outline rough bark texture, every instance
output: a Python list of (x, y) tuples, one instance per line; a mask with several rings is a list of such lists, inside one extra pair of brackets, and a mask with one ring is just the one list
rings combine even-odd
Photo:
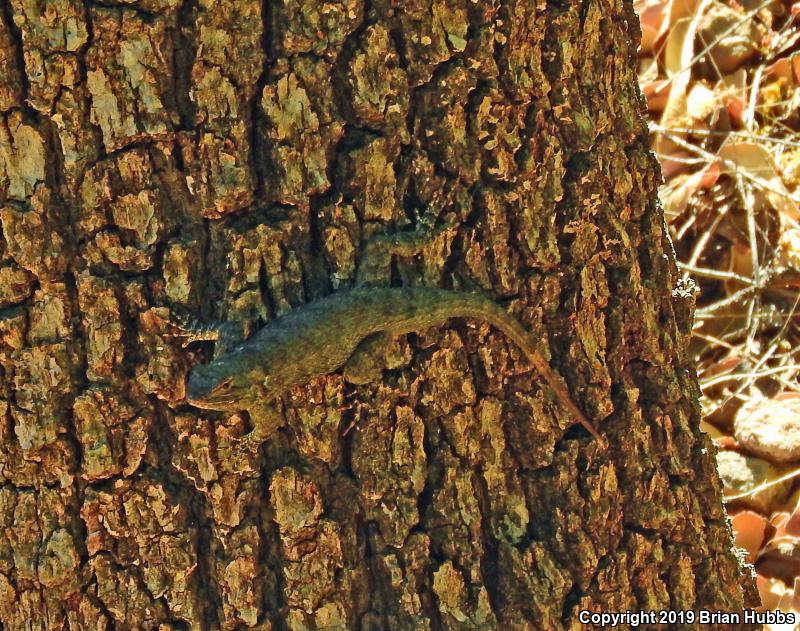
[[(0, 629), (188, 629), (361, 630), (578, 629), (577, 610), (738, 609), (754, 601), (752, 581), (733, 554), (710, 443), (698, 430), (697, 384), (683, 351), (690, 324), (686, 304), (671, 295), (674, 267), (655, 194), (659, 171), (649, 150), (635, 75), (636, 19), (628, 1), (536, 2), (529, 0), (102, 0), (0, 0), (0, 413)], [(182, 403), (186, 371), (209, 356), (206, 346), (186, 351), (170, 336), (173, 317), (243, 319), (258, 324), (351, 283), (366, 238), (380, 231), (409, 229), (423, 210), (456, 224), (417, 259), (397, 261), (391, 282), (477, 290), (501, 300), (538, 336), (578, 402), (610, 438), (606, 453), (560, 410), (519, 352), (496, 329), (462, 321), (397, 340), (386, 352), (383, 381), (355, 388), (333, 374), (296, 389), (282, 399), (286, 426), (255, 452), (238, 439), (251, 428), (247, 415), (201, 414)]]

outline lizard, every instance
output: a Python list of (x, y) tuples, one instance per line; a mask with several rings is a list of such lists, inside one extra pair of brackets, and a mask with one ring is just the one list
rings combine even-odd
[(473, 292), (426, 287), (371, 287), (368, 280), (377, 268), (388, 267), (393, 255), (409, 256), (419, 252), (435, 233), (424, 230), (383, 235), (367, 242), (354, 287), (340, 290), (289, 311), (270, 322), (243, 342), (243, 328), (231, 323), (187, 333), (190, 341), (213, 340), (217, 343), (212, 361), (194, 367), (189, 374), (185, 399), (189, 404), (202, 409), (233, 412), (253, 409), (277, 398), (288, 389), (344, 368), (345, 379), (354, 383), (368, 382), (368, 356), (392, 337), (440, 325), (452, 318), (464, 318), (487, 322), (501, 331), (517, 345), (566, 410), (604, 447), (606, 442), (574, 402), (559, 377), (537, 349), (537, 341), (513, 315), (487, 296)]

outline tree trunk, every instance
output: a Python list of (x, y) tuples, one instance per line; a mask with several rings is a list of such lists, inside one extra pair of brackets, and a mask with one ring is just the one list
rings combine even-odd
[[(579, 611), (740, 609), (757, 603), (751, 576), (734, 554), (711, 443), (698, 429), (697, 381), (684, 349), (691, 325), (691, 292), (672, 292), (677, 274), (656, 197), (659, 169), (650, 151), (635, 74), (637, 20), (629, 1), (319, 0), (103, 0), (0, 0), (0, 256), (0, 411), (0, 629), (189, 629), (358, 630), (580, 629)], [(385, 283), (479, 291), (507, 307), (535, 336), (577, 403), (611, 443), (606, 451), (559, 404), (522, 354), (502, 333), (484, 323), (460, 320), (396, 339), (383, 350), (383, 378), (357, 387), (337, 373), (316, 377), (281, 396), (282, 427), (259, 445), (241, 439), (258, 421), (247, 414), (205, 413), (183, 402), (190, 368), (210, 359), (211, 344), (183, 348), (172, 323), (185, 318), (238, 320), (260, 325), (352, 284), (366, 241), (375, 234), (414, 229), (424, 215), (448, 226), (418, 257), (398, 257)]]

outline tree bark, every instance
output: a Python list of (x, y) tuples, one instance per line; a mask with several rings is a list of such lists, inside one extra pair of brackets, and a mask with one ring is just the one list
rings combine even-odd
[[(638, 23), (629, 1), (395, 0), (182, 0), (1, 0), (0, 23), (0, 389), (0, 624), (1, 629), (212, 629), (313, 630), (580, 629), (578, 611), (740, 609), (757, 603), (752, 577), (734, 553), (710, 441), (699, 429), (698, 383), (684, 349), (691, 326), (691, 293), (672, 290), (677, 274), (656, 196), (659, 170), (650, 150), (635, 73)], [(398, 285), (440, 286), (485, 293), (508, 307), (537, 337), (574, 399), (611, 442), (606, 452), (564, 411), (511, 342), (488, 325), (460, 320), (395, 340), (385, 351), (383, 379), (357, 387), (335, 374), (320, 377), (282, 396), (283, 427), (254, 450), (241, 437), (253, 428), (248, 414), (202, 413), (184, 403), (186, 373), (209, 357), (210, 345), (183, 349), (171, 323), (179, 318), (234, 319), (262, 326), (281, 314), (351, 285), (366, 242), (374, 234), (413, 229), (423, 213), (451, 224), (421, 256), (397, 260), (386, 281)]]

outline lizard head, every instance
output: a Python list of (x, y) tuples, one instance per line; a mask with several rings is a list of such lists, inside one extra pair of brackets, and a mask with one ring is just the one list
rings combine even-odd
[(191, 371), (187, 386), (186, 399), (188, 403), (202, 409), (225, 411), (232, 411), (241, 410), (247, 407), (246, 400), (252, 385), (248, 380), (246, 374), (231, 372), (229, 365), (212, 361), (211, 363), (197, 366)]

